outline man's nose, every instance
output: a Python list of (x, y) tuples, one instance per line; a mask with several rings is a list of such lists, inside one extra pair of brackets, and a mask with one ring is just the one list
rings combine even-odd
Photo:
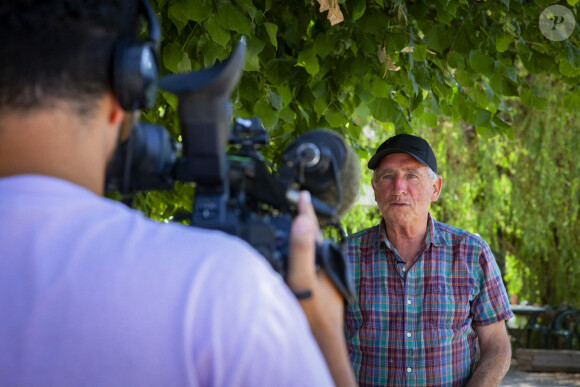
[(403, 176), (399, 175), (395, 175), (394, 180), (394, 186), (395, 194), (398, 195), (402, 194), (406, 192), (406, 185)]

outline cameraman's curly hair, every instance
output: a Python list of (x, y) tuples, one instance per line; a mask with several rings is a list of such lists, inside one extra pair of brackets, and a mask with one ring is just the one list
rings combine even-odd
[(31, 109), (52, 107), (60, 101), (65, 101), (81, 114), (88, 114), (93, 111), (94, 100), (112, 88), (112, 61), (115, 43), (118, 39), (137, 35), (137, 0), (1, 0), (0, 8), (0, 114), (7, 109), (27, 111)]

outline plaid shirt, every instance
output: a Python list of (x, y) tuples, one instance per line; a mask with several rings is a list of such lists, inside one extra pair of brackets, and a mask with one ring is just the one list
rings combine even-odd
[(379, 225), (362, 231), (345, 239), (343, 249), (351, 267), (358, 295), (357, 302), (346, 309), (345, 316), (345, 332), (351, 360), (360, 386), (438, 386), (463, 385), (468, 379), (475, 363), (477, 348), (477, 335), (473, 326), (483, 326), (512, 318), (509, 302), (498, 267), (488, 246), (481, 238), (460, 229), (435, 221), (429, 213), (428, 226), (424, 243), (409, 271), (405, 271), (396, 251), (387, 240), (383, 222)]

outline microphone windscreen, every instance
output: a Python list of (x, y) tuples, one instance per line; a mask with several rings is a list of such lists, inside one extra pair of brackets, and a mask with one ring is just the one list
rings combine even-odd
[[(341, 192), (341, 201), (338, 205), (336, 210), (339, 217), (341, 217), (350, 209), (357, 199), (360, 191), (361, 177), (360, 161), (355, 151), (346, 142), (342, 136), (330, 130), (323, 130), (326, 132), (339, 139), (344, 147), (345, 151), (344, 160), (340, 168), (339, 181)], [(324, 190), (312, 195), (332, 206), (335, 206), (338, 199), (338, 187), (334, 184), (332, 184)]]
[(357, 199), (360, 187), (361, 173), (359, 160), (354, 150), (348, 145), (343, 137), (336, 132), (326, 129), (317, 129), (303, 134), (293, 141), (284, 152), (282, 156), (284, 164), (293, 168), (298, 167), (301, 178), (301, 188), (310, 191), (311, 195), (328, 206), (333, 207), (338, 218), (346, 213)]

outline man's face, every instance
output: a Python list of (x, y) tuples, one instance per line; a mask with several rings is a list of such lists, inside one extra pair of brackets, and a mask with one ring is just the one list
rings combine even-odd
[(406, 153), (395, 153), (386, 156), (382, 159), (375, 171), (375, 177), (372, 184), (378, 208), (388, 224), (395, 224), (401, 226), (419, 226), (426, 221), (430, 203), (438, 198), (442, 183), (440, 177), (433, 178), (429, 174), (428, 168)]

